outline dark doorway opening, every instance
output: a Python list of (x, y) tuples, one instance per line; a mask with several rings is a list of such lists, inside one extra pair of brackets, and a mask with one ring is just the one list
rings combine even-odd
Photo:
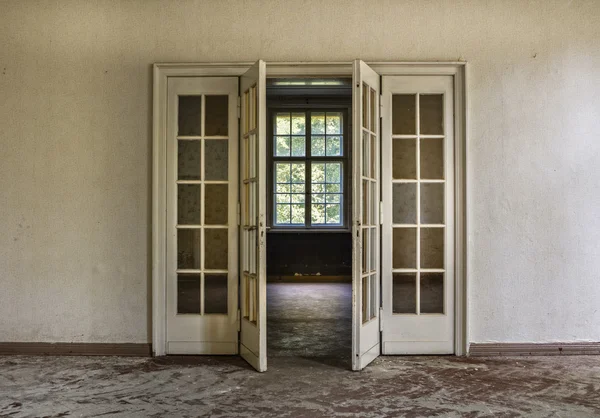
[[(341, 365), (350, 362), (352, 338), (352, 244), (350, 215), (351, 211), (351, 112), (352, 87), (349, 79), (271, 79), (267, 85), (268, 130), (268, 209), (269, 229), (267, 235), (267, 339), (268, 357), (289, 356), (316, 358)], [(332, 202), (343, 201), (340, 207), (323, 205), (323, 210), (331, 210), (321, 218), (316, 203), (324, 202), (328, 205), (334, 186), (316, 184), (313, 166), (322, 163), (340, 164), (343, 168), (338, 190), (341, 196)], [(301, 192), (306, 196), (286, 196), (287, 188), (294, 194), (294, 181), (278, 178), (278, 164), (305, 164), (306, 182)], [(315, 118), (322, 114), (327, 125), (329, 114), (341, 115), (340, 128), (330, 135), (325, 127), (321, 138), (315, 126)], [(290, 116), (289, 139), (285, 139), (279, 118), (285, 120), (286, 111)], [(298, 129), (293, 119), (304, 114), (305, 126)], [(319, 224), (318, 219), (340, 219), (339, 224)], [(286, 197), (290, 199), (290, 214), (285, 211)], [(304, 216), (295, 216), (296, 207), (304, 210)], [(342, 152), (336, 153), (336, 144), (340, 144)], [(318, 152), (320, 144), (324, 144), (322, 153)]]

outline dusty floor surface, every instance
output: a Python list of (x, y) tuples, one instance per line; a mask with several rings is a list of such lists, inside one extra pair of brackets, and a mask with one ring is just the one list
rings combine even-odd
[(600, 417), (600, 356), (579, 357), (499, 358), (480, 359), (448, 357), (381, 357), (362, 372), (350, 372), (351, 324), (351, 284), (292, 284), (282, 283), (268, 286), (268, 372), (259, 375), (238, 357), (173, 357), (153, 358), (81, 357), (0, 357), (0, 417), (56, 417), (73, 416), (96, 417), (360, 417), (481, 417), (485, 416), (582, 417)]
[(23, 417), (44, 416), (163, 417), (167, 416), (202, 417), (390, 417), (408, 416), (480, 417), (484, 416), (587, 417), (600, 416), (600, 358), (593, 356), (581, 357), (508, 358), (472, 359), (449, 357), (381, 357), (362, 372), (350, 372), (334, 362), (292, 357), (277, 357), (270, 360), (268, 372), (261, 374), (254, 372), (238, 357), (174, 357), (153, 359), (104, 357), (0, 357), (0, 416)]
[(352, 333), (352, 286), (350, 282), (332, 283), (284, 283), (268, 283), (267, 290), (267, 304), (268, 354), (269, 358), (280, 356), (319, 357), (330, 357), (339, 360), (346, 360), (350, 368)]

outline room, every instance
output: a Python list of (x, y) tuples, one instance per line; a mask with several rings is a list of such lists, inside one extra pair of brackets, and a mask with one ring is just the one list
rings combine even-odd
[(0, 272), (0, 414), (42, 417), (63, 414), (265, 416), (333, 416), (347, 409), (356, 416), (498, 415), (600, 415), (598, 400), (582, 386), (597, 387), (600, 349), (598, 187), (600, 112), (599, 4), (596, 0), (466, 1), (307, 0), (43, 1), (0, 1), (0, 136), (3, 146), (0, 155)]

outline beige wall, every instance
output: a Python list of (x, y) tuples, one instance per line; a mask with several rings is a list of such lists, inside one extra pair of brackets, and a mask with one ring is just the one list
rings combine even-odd
[(3, 1), (0, 9), (0, 341), (146, 342), (150, 340), (151, 104), (151, 63), (161, 62), (324, 60), (467, 60), (470, 64), (470, 141), (468, 145), (469, 202), (470, 304), (472, 341), (549, 341), (600, 340), (600, 13), (600, 1), (586, 1), (455, 1), (393, 0), (333, 1), (216, 1)]

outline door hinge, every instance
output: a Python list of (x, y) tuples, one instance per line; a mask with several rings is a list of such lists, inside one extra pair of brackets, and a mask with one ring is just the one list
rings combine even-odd
[(237, 98), (237, 116), (239, 120), (241, 117), (241, 98), (239, 95)]
[(380, 307), (379, 312), (379, 325), (380, 323), (379, 330), (381, 332), (383, 332), (383, 307)]
[(383, 223), (383, 203), (381, 200), (379, 203), (379, 224), (382, 225)]
[(379, 96), (379, 117), (381, 120), (382, 116), (383, 108), (383, 103), (381, 99), (382, 96)]
[(241, 203), (239, 202), (237, 202), (237, 225), (240, 226), (241, 222)]
[(237, 311), (237, 331), (240, 332), (241, 332), (241, 311), (239, 308)]

